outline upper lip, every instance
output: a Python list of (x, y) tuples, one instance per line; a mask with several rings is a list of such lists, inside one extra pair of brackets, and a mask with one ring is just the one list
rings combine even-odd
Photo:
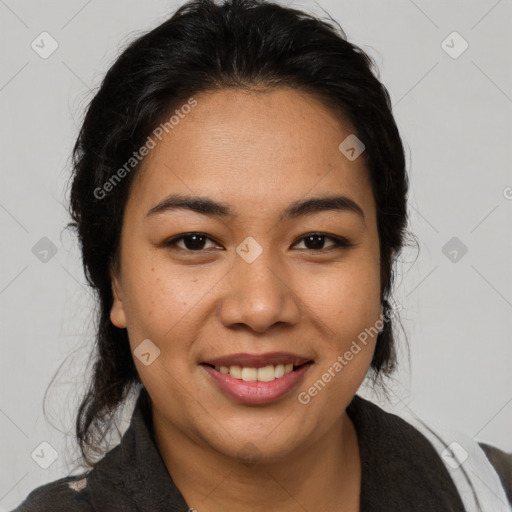
[(243, 367), (258, 368), (270, 365), (287, 364), (292, 364), (295, 366), (299, 366), (311, 361), (312, 359), (291, 353), (281, 352), (271, 352), (273, 353), (257, 354), (239, 353), (222, 356), (212, 359), (205, 360), (200, 364), (208, 364), (214, 366), (224, 366), (228, 367), (237, 365)]

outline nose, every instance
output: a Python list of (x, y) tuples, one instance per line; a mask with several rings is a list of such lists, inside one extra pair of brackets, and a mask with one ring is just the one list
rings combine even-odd
[(293, 290), (293, 284), (291, 276), (278, 265), (275, 260), (267, 257), (268, 251), (264, 251), (257, 259), (249, 263), (239, 256), (235, 256), (234, 267), (228, 275), (226, 290), (219, 312), (222, 323), (229, 328), (242, 324), (259, 333), (265, 332), (275, 324), (281, 323), (290, 326), (297, 324), (300, 320), (301, 312), (300, 301)]

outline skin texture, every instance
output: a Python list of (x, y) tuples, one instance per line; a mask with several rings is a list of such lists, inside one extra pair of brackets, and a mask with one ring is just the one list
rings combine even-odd
[[(197, 95), (197, 106), (151, 151), (133, 182), (123, 218), (120, 264), (112, 279), (115, 297), (110, 316), (115, 325), (127, 328), (132, 351), (145, 339), (151, 339), (161, 353), (148, 367), (135, 357), (135, 364), (152, 401), (155, 440), (169, 472), (188, 504), (199, 512), (233, 510), (269, 511), (337, 510), (358, 511), (361, 468), (356, 431), (345, 411), (369, 369), (377, 337), (369, 338), (366, 345), (306, 406), (298, 401), (298, 394), (311, 386), (345, 353), (360, 333), (378, 322), (380, 309), (380, 263), (375, 204), (363, 155), (351, 162), (337, 147), (354, 129), (314, 96), (287, 87), (264, 91), (221, 90)], [(315, 361), (297, 387), (276, 402), (262, 405), (243, 405), (224, 394), (199, 363), (212, 358), (239, 352), (258, 354), (278, 351), (296, 353)], [(171, 193), (204, 196), (227, 204), (238, 214), (232, 218), (217, 218), (182, 209), (146, 216), (149, 210)], [(293, 201), (326, 195), (345, 195), (360, 205), (365, 218), (351, 211), (321, 211), (280, 223), (279, 214)], [(163, 242), (192, 231), (209, 235), (201, 251), (188, 249), (183, 239), (168, 247)], [(250, 265), (238, 255), (235, 248), (250, 235), (264, 250)], [(329, 237), (317, 249), (302, 238), (313, 231), (347, 238), (354, 246), (337, 248)]]

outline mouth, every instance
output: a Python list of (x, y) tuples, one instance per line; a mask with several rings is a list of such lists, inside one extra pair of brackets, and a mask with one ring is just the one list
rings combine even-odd
[(248, 404), (261, 404), (275, 401), (289, 393), (301, 381), (308, 370), (315, 363), (312, 359), (288, 353), (273, 353), (260, 355), (236, 354), (206, 361), (200, 364), (212, 379), (214, 384), (227, 395), (238, 402)]
[(308, 364), (312, 364), (312, 360), (300, 365), (295, 365), (292, 363), (262, 366), (257, 368), (237, 365), (226, 366), (222, 365), (212, 365), (204, 362), (203, 365), (207, 366), (222, 374), (227, 375), (238, 380), (242, 380), (246, 382), (252, 382), (256, 381), (261, 382), (270, 382), (283, 377), (293, 371), (296, 371), (304, 366)]

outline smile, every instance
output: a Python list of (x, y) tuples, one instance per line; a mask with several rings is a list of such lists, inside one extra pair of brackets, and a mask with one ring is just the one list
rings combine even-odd
[(215, 366), (216, 370), (224, 374), (228, 374), (233, 378), (249, 382), (255, 381), (264, 382), (270, 382), (276, 379), (282, 378), (285, 375), (293, 371), (294, 367), (293, 363), (288, 364), (268, 365), (260, 368), (246, 367), (235, 365), (229, 367), (225, 366)]
[[(241, 354), (209, 361), (200, 365), (208, 374), (213, 385), (229, 397), (240, 403), (253, 405), (273, 402), (287, 395), (291, 390), (297, 386), (314, 362), (302, 357), (282, 353), (269, 355), (256, 356)], [(275, 364), (268, 364), (271, 360)], [(236, 362), (242, 364), (229, 364)]]

